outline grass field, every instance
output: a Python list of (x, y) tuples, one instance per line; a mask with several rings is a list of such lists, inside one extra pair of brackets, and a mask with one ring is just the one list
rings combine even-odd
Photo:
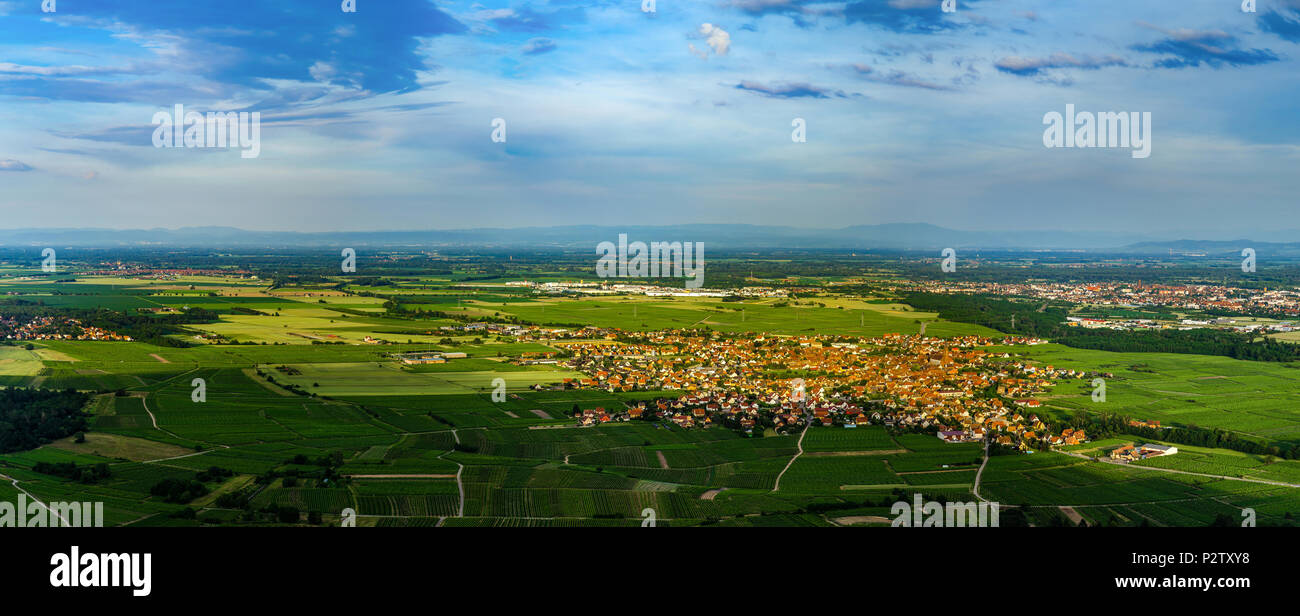
[(794, 305), (780, 307), (772, 300), (745, 302), (741, 305), (710, 299), (677, 298), (672, 300), (637, 299), (619, 300), (550, 300), (524, 303), (474, 304), (481, 311), (499, 312), (542, 323), (581, 323), (634, 330), (651, 330), (688, 327), (706, 327), (721, 331), (757, 331), (782, 334), (813, 333), (876, 336), (885, 333), (918, 333), (921, 321), (928, 321), (927, 335), (948, 336), (972, 334), (997, 335), (994, 331), (978, 326), (936, 321), (934, 313), (906, 312), (897, 306), (860, 303), (856, 309)]
[(286, 375), (270, 367), (263, 369), (273, 374), (278, 382), (294, 384), (319, 395), (338, 396), (392, 395), (405, 396), (460, 394), (491, 392), (495, 386), (494, 381), (499, 378), (504, 380), (508, 392), (525, 391), (530, 385), (562, 382), (564, 378), (580, 378), (582, 374), (567, 370), (440, 372), (416, 372), (403, 370), (399, 364), (392, 362), (354, 363), (292, 364), (288, 366), (300, 374)]
[(1090, 382), (1060, 386), (1044, 403), (1062, 410), (1108, 411), (1145, 419), (1159, 420), (1165, 425), (1192, 425), (1230, 430), (1269, 440), (1300, 442), (1300, 415), (1293, 411), (1300, 406), (1300, 367), (1267, 362), (1255, 362), (1208, 356), (1150, 353), (1115, 353), (1068, 348), (1058, 345), (1043, 345), (1023, 351), (1028, 357), (1058, 367), (1109, 372), (1116, 376), (1106, 381), (1106, 402), (1092, 402)]
[[(571, 417), (573, 409), (616, 408), (681, 392), (535, 391), (529, 387), (582, 376), (557, 366), (516, 366), (501, 360), (556, 347), (439, 330), (460, 321), (385, 316), (384, 299), (350, 294), (322, 285), (269, 289), (267, 282), (237, 277), (184, 276), (155, 282), (129, 277), (79, 277), (76, 283), (0, 280), (0, 288), (49, 305), (120, 309), (191, 306), (216, 310), (221, 320), (193, 329), (255, 344), (206, 344), (181, 349), (138, 342), (39, 341), (33, 350), (0, 345), (0, 383), (96, 390), (85, 443), (66, 437), (35, 450), (0, 456), (0, 470), (41, 498), (103, 500), (113, 525), (241, 524), (264, 507), (291, 507), (335, 521), (344, 507), (357, 510), (363, 526), (637, 526), (643, 508), (654, 508), (662, 525), (789, 526), (879, 525), (863, 521), (889, 515), (888, 503), (919, 493), (926, 498), (970, 501), (982, 453), (979, 444), (946, 444), (929, 433), (892, 433), (881, 426), (808, 429), (799, 455), (798, 436), (748, 436), (720, 427), (685, 430), (667, 423), (634, 421), (578, 429)], [(1300, 462), (1180, 445), (1181, 454), (1120, 467), (1055, 453), (994, 456), (982, 476), (981, 496), (1026, 509), (1031, 523), (1048, 524), (1067, 505), (1093, 523), (1201, 525), (1251, 506), (1269, 523), (1300, 512), (1300, 489), (1167, 471), (1300, 483)], [(641, 330), (693, 327), (723, 331), (868, 336), (897, 332), (947, 336), (997, 333), (980, 327), (944, 322), (900, 304), (835, 297), (727, 302), (710, 299), (537, 299), (503, 286), (500, 279), (454, 285), (448, 276), (413, 276), (365, 289), (409, 298), (406, 307), (574, 327), (586, 324)], [(1254, 438), (1300, 442), (1300, 368), (1192, 355), (1106, 353), (1045, 345), (1006, 349), (1042, 364), (1112, 373), (1105, 403), (1093, 403), (1083, 382), (1062, 384), (1043, 398), (1046, 414), (1106, 410), (1164, 422), (1224, 428)], [(111, 478), (91, 485), (33, 472), (38, 461), (110, 465)], [(228, 471), (203, 481), (207, 493), (184, 502), (166, 502), (150, 492), (163, 479), (190, 480), (213, 467)], [(470, 357), (436, 365), (405, 366), (391, 358), (392, 352), (463, 351)], [(1089, 454), (1132, 440), (1120, 437), (1076, 448)], [(321, 461), (333, 457), (343, 482), (326, 482)], [(205, 383), (206, 402), (193, 401), (194, 378)], [(492, 400), (496, 378), (506, 382), (506, 400)], [(257, 370), (304, 393), (295, 393), (257, 376)], [(197, 520), (172, 515), (188, 506), (198, 510)], [(234, 497), (247, 497), (247, 506), (218, 506)], [(362, 344), (367, 335), (399, 344)], [(13, 492), (4, 481), (0, 499)]]

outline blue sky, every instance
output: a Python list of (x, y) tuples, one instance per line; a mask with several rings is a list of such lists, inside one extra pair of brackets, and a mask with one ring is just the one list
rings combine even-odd
[[(344, 13), (338, 0), (186, 2), (155, 0), (57, 0), (56, 13), (42, 13), (40, 0), (0, 1), (0, 226), (141, 228), (217, 225), (300, 231), (740, 222), (815, 227), (914, 221), (967, 229), (1181, 230), (1222, 233), (1295, 227), (1300, 143), (1300, 0), (1257, 0), (1257, 13), (1242, 13), (1240, 0), (1139, 1), (957, 0), (956, 12), (943, 13), (939, 0), (657, 0), (654, 13), (642, 12), (642, 0), (459, 1), (357, 0), (357, 13)], [(1042, 116), (1068, 104), (1085, 111), (1132, 111), (1152, 113), (1152, 156), (1138, 160), (1122, 149), (1045, 149)], [(151, 117), (180, 103), (192, 111), (257, 111), (262, 116), (260, 157), (245, 160), (237, 150), (154, 148)], [(493, 118), (507, 120), (506, 143), (491, 141)], [(791, 141), (793, 118), (806, 121), (807, 142)]]

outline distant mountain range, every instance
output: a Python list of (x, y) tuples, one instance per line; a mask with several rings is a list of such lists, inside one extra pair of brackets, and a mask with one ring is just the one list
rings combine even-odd
[(821, 249), (908, 251), (935, 251), (943, 248), (997, 250), (1084, 250), (1092, 252), (1169, 253), (1220, 255), (1238, 254), (1247, 246), (1261, 253), (1300, 254), (1300, 231), (1269, 231), (1257, 233), (1252, 240), (1181, 239), (1175, 234), (1047, 230), (1037, 231), (973, 231), (955, 230), (923, 223), (896, 223), (819, 229), (739, 224), (697, 224), (662, 226), (572, 226), (403, 231), (322, 232), (252, 231), (229, 227), (190, 227), (175, 229), (114, 230), (88, 228), (0, 229), (0, 247), (33, 247), (56, 246), (111, 247), (273, 248), (343, 246), (458, 248), (546, 248), (593, 249), (601, 241), (617, 242), (620, 233), (626, 233), (629, 241), (704, 242), (706, 246), (722, 250)]

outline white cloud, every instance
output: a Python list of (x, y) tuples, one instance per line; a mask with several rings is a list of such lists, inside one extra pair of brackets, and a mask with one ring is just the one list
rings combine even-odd
[(313, 79), (323, 82), (328, 82), (337, 72), (333, 66), (324, 62), (318, 61), (309, 68), (309, 73)]
[[(715, 54), (720, 56), (728, 54), (731, 42), (731, 38), (729, 33), (721, 28), (710, 23), (702, 23), (698, 31), (701, 36), (705, 37), (705, 41)], [(696, 48), (692, 45), (688, 45), (692, 53), (702, 58), (707, 58), (707, 51), (703, 51)]]

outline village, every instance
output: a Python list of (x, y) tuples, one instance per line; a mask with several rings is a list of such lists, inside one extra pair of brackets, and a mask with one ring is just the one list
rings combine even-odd
[[(1137, 282), (1059, 283), (1009, 283), (946, 281), (917, 281), (900, 286), (899, 290), (941, 293), (990, 294), (1006, 297), (1030, 297), (1043, 300), (1067, 302), (1078, 305), (1093, 305), (1123, 308), (1153, 307), (1171, 309), (1214, 311), (1236, 313), (1264, 313), (1289, 317), (1300, 316), (1300, 292), (1283, 288), (1251, 289), (1209, 284), (1170, 285)], [(1215, 319), (1177, 323), (1182, 326), (1225, 327), (1233, 325), (1232, 319)], [(1280, 324), (1279, 331), (1291, 331), (1294, 325)], [(1128, 328), (1137, 327), (1141, 323), (1130, 323)]]
[(6, 340), (22, 341), (35, 340), (132, 341), (131, 337), (93, 326), (83, 325), (79, 320), (65, 317), (39, 316), (23, 321), (15, 317), (0, 316), (0, 332)]
[[(1042, 405), (1035, 396), (1051, 390), (1059, 380), (1092, 378), (1093, 374), (1019, 362), (1009, 353), (989, 351), (992, 340), (973, 336), (943, 339), (894, 334), (863, 340), (821, 336), (733, 336), (690, 330), (609, 333), (605, 340), (553, 341), (566, 357), (560, 363), (589, 376), (566, 380), (562, 387), (600, 389), (615, 392), (646, 390), (682, 391), (680, 397), (643, 402), (622, 412), (597, 408), (576, 413), (579, 426), (640, 419), (662, 420), (686, 428), (721, 425), (749, 433), (770, 429), (781, 435), (811, 424), (849, 429), (864, 425), (883, 425), (896, 430), (931, 433), (948, 443), (990, 440), (996, 444), (1024, 451), (1087, 442), (1085, 432), (1068, 428), (1056, 433), (1032, 411)], [(1034, 339), (1008, 339), (1001, 344), (1033, 344), (1042, 342)]]

